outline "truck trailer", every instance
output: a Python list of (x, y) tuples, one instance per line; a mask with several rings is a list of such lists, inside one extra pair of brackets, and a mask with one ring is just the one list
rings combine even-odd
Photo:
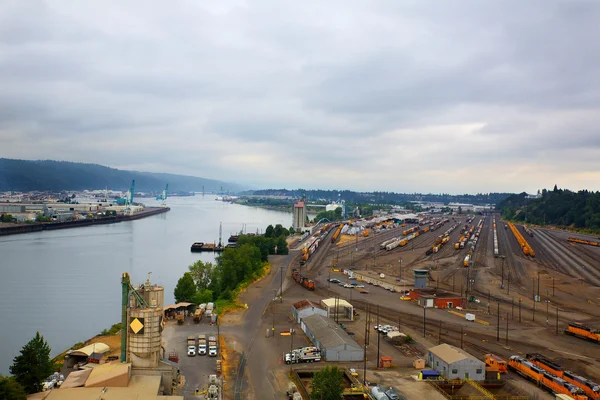
[(320, 351), (318, 348), (310, 347), (308, 348), (303, 348), (294, 350), (290, 353), (286, 353), (284, 357), (286, 364), (302, 363), (309, 362), (317, 362), (321, 361)]
[(193, 336), (188, 336), (187, 341), (187, 352), (188, 356), (195, 356), (196, 354), (196, 350), (195, 337)]
[(206, 335), (202, 334), (201, 334), (199, 335), (198, 336), (198, 354), (201, 355), (206, 355), (207, 353), (207, 346)]

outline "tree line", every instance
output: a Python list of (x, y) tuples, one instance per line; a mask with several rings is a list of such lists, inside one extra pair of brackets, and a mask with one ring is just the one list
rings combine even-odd
[(287, 245), (286, 238), (290, 231), (279, 224), (274, 227), (270, 224), (266, 229), (264, 235), (240, 235), (235, 248), (227, 248), (215, 258), (215, 263), (209, 262), (204, 262), (200, 260), (189, 266), (188, 271), (179, 280), (174, 290), (174, 295), (176, 302), (189, 302), (198, 304), (220, 300), (231, 300), (235, 298), (235, 294), (241, 285), (247, 284), (261, 276), (268, 261), (268, 256), (274, 254), (288, 254), (289, 250)]
[(497, 209), (501, 212), (503, 218), (513, 221), (541, 225), (551, 225), (572, 228), (591, 232), (600, 233), (600, 192), (581, 190), (576, 192), (565, 189), (560, 189), (555, 185), (552, 191), (544, 189), (540, 198), (528, 198), (526, 193), (512, 195), (497, 205)]

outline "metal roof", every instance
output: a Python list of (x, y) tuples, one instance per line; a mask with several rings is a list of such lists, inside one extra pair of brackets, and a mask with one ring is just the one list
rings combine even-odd
[(362, 350), (359, 344), (350, 337), (335, 321), (329, 318), (316, 314), (311, 316), (302, 319), (302, 320), (308, 329), (315, 337), (327, 350), (346, 345), (353, 348)]
[[(321, 300), (321, 304), (325, 305), (327, 307), (336, 307), (336, 299), (334, 298), (327, 298), (329, 299), (325, 299)], [(347, 300), (339, 299), (338, 297), (337, 302), (338, 307), (345, 307), (347, 308), (352, 307), (352, 304), (346, 301)]]
[(444, 343), (429, 349), (430, 354), (431, 353), (448, 364), (468, 358), (479, 362), (483, 364), (483, 362), (470, 354), (461, 349), (455, 347)]
[(324, 310), (323, 306), (317, 303), (307, 300), (303, 300), (297, 302), (293, 304), (293, 307), (297, 310), (301, 310), (306, 308), (311, 307), (322, 309)]
[(99, 343), (94, 343), (86, 346), (77, 350), (72, 350), (67, 353), (68, 355), (86, 357), (90, 357), (94, 353), (103, 354), (110, 351), (110, 347), (104, 343), (98, 342)]

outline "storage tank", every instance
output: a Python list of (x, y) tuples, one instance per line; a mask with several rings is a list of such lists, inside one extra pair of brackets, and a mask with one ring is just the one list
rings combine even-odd
[(156, 368), (160, 362), (162, 323), (162, 308), (147, 308), (143, 309), (135, 308), (129, 308), (128, 319), (128, 343), (127, 347), (128, 353), (127, 360), (132, 363), (133, 367), (148, 368)]

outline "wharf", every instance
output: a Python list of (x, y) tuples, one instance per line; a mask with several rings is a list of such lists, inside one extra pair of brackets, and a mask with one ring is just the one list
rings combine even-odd
[(36, 232), (48, 230), (54, 230), (89, 226), (111, 224), (127, 221), (131, 221), (151, 216), (168, 212), (171, 209), (167, 207), (150, 207), (131, 215), (120, 215), (109, 217), (94, 219), (86, 219), (73, 221), (40, 223), (30, 224), (17, 224), (0, 227), (0, 236)]
[(232, 247), (236, 247), (234, 246), (228, 245), (224, 247), (222, 246), (217, 246), (216, 244), (200, 242), (196, 242), (191, 245), (190, 251), (191, 249), (191, 252), (220, 252), (224, 251), (225, 248)]

